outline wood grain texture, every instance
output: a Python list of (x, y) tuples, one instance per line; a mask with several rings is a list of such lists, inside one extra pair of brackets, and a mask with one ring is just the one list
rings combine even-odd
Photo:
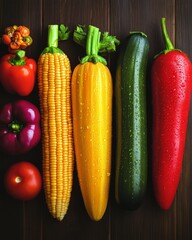
[[(192, 235), (191, 229), (192, 225), (191, 215), (192, 213), (192, 208), (191, 201), (192, 203), (191, 186), (192, 180), (191, 175), (192, 171), (191, 160), (191, 123), (192, 121), (191, 114), (190, 112), (188, 126), (188, 131), (185, 148), (185, 153), (183, 161), (183, 166), (182, 173), (178, 190), (178, 193), (176, 199), (176, 214), (177, 230), (176, 232), (178, 239), (191, 239)], [(177, 48), (181, 49), (183, 51), (188, 55), (191, 60), (192, 58), (192, 49), (191, 45), (192, 39), (192, 34), (190, 30), (190, 22), (192, 21), (192, 17), (190, 13), (190, 9), (192, 9), (192, 2), (188, 0), (182, 1), (178, 0), (176, 7), (176, 19), (175, 23), (176, 31), (176, 40), (175, 44)], [(192, 104), (191, 107), (192, 110)]]
[[(184, 51), (192, 60), (192, 33), (191, 29), (192, 19), (191, 11), (192, 4), (190, 0), (110, 0), (83, 0), (79, 1), (75, 0), (22, 0), (18, 1), (6, 0), (0, 0), (0, 33), (2, 33), (5, 27), (15, 24), (22, 24), (30, 27), (33, 40), (33, 44), (27, 51), (27, 55), (37, 59), (47, 42), (47, 28), (49, 24), (66, 24), (72, 32), (77, 24), (91, 24), (99, 27), (102, 31), (108, 31), (123, 41), (130, 31), (142, 31), (146, 33), (149, 39), (150, 47), (147, 79), (148, 93), (148, 118), (149, 140), (149, 168), (147, 192), (142, 206), (134, 211), (127, 211), (118, 206), (114, 198), (114, 177), (115, 167), (113, 154), (112, 160), (113, 164), (110, 196), (107, 210), (102, 220), (96, 223), (90, 220), (84, 206), (79, 186), (76, 169), (75, 167), (72, 195), (67, 215), (62, 222), (55, 221), (49, 213), (46, 205), (43, 190), (37, 198), (29, 202), (22, 202), (14, 200), (8, 196), (3, 187), (3, 176), (8, 167), (15, 162), (23, 160), (31, 161), (41, 169), (41, 143), (29, 153), (14, 158), (0, 152), (0, 198), (1, 228), (0, 239), (11, 240), (74, 240), (78, 239), (89, 240), (172, 240), (191, 240), (192, 236), (192, 163), (191, 155), (192, 143), (192, 111), (190, 111), (182, 174), (175, 201), (168, 211), (161, 211), (154, 200), (151, 176), (151, 87), (150, 71), (154, 56), (164, 48), (160, 22), (161, 17), (167, 17), (167, 29), (171, 39), (176, 47)], [(72, 69), (79, 63), (79, 57), (84, 56), (85, 50), (73, 42), (71, 37), (70, 41), (60, 42), (59, 47), (70, 57)], [(5, 103), (20, 98), (7, 94), (0, 85), (0, 107)], [(108, 56), (108, 63), (115, 82), (115, 76), (117, 52)], [(26, 98), (38, 106), (39, 102), (37, 87), (36, 85), (33, 93)], [(5, 46), (0, 45), (0, 57), (6, 52)], [(113, 136), (115, 139), (115, 128)]]

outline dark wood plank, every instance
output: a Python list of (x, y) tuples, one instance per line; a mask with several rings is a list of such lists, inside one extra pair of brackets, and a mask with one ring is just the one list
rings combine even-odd
[[(103, 0), (95, 1), (84, 0), (80, 1), (72, 1), (68, 0), (64, 1), (60, 0), (54, 1), (44, 0), (43, 11), (47, 14), (43, 14), (43, 42), (46, 43), (47, 33), (47, 26), (50, 24), (64, 24), (70, 28), (71, 34), (78, 24), (84, 25), (88, 25), (90, 24), (99, 27), (103, 31), (109, 31), (109, 0), (101, 1)], [(59, 42), (60, 48), (69, 56), (71, 63), (73, 69), (79, 62), (78, 58), (84, 56), (85, 50), (81, 47), (74, 43), (72, 39), (72, 33), (70, 41), (63, 42)]]
[[(91, 24), (97, 26), (103, 31), (107, 31), (116, 36), (122, 41), (130, 31), (142, 31), (147, 34), (150, 42), (150, 47), (147, 82), (148, 90), (149, 153), (149, 166), (148, 187), (146, 196), (141, 207), (135, 211), (127, 211), (116, 204), (114, 197), (114, 185), (115, 159), (113, 154), (113, 164), (110, 195), (108, 207), (102, 220), (98, 222), (93, 222), (86, 213), (79, 186), (76, 169), (74, 169), (74, 181), (70, 205), (67, 214), (62, 222), (55, 220), (49, 213), (45, 202), (43, 190), (36, 199), (29, 202), (21, 202), (13, 199), (4, 191), (3, 180), (4, 174), (8, 167), (15, 162), (22, 160), (31, 161), (41, 169), (41, 143), (29, 153), (22, 156), (13, 157), (0, 153), (1, 158), (0, 171), (0, 198), (1, 228), (0, 239), (13, 240), (53, 240), (73, 239), (96, 240), (123, 240), (127, 239), (136, 240), (140, 239), (145, 240), (190, 240), (192, 235), (192, 190), (192, 167), (191, 160), (192, 110), (190, 113), (181, 179), (174, 203), (168, 211), (161, 211), (154, 200), (151, 176), (151, 86), (150, 71), (153, 57), (164, 48), (160, 22), (161, 17), (167, 17), (167, 29), (172, 40), (176, 47), (184, 51), (192, 60), (192, 52), (191, 41), (192, 37), (191, 28), (192, 18), (191, 14), (192, 4), (191, 0), (165, 0), (159, 1), (145, 0), (100, 0), (96, 1), (84, 0), (80, 1), (72, 0), (57, 0), (53, 1), (47, 0), (22, 0), (18, 1), (6, 0), (0, 0), (0, 32), (2, 33), (5, 27), (14, 24), (22, 24), (30, 27), (33, 44), (27, 51), (28, 55), (37, 59), (47, 43), (47, 24), (66, 24), (72, 32), (77, 24)], [(79, 62), (78, 58), (84, 56), (85, 50), (71, 40), (59, 43), (60, 48), (68, 55), (71, 61), (72, 71)], [(0, 106), (9, 101), (20, 98), (7, 94), (0, 85)], [(109, 56), (108, 63), (115, 82), (115, 76), (117, 52)], [(39, 102), (37, 86), (36, 85), (33, 93), (26, 98), (38, 106)], [(6, 53), (5, 46), (0, 45), (0, 56)]]
[[(33, 163), (40, 168), (41, 164), (41, 158), (39, 155), (39, 147), (26, 154), (21, 156), (13, 157), (0, 153), (1, 157), (1, 165), (0, 169), (1, 181), (1, 195), (0, 199), (1, 225), (1, 232), (0, 239), (14, 239), (18, 240), (37, 239), (35, 240), (41, 239), (40, 230), (41, 229), (37, 229), (41, 226), (41, 211), (38, 210), (42, 208), (41, 201), (39, 198), (27, 203), (21, 201), (17, 201), (8, 196), (4, 190), (3, 185), (3, 177), (5, 173), (9, 166), (16, 162), (25, 160)], [(27, 56), (32, 57), (36, 59), (39, 54), (41, 43), (41, 1), (36, 0), (32, 1), (28, 0), (14, 1), (9, 0), (5, 1), (1, 1), (0, 16), (1, 21), (0, 30), (2, 34), (5, 27), (15, 25), (24, 25), (29, 27), (31, 31), (31, 35), (33, 39), (33, 44), (27, 49), (26, 54)], [(14, 101), (23, 97), (15, 96), (11, 95), (6, 92), (0, 87), (0, 106), (7, 102)], [(38, 105), (38, 102), (35, 90), (28, 96), (24, 98)], [(7, 53), (7, 48), (3, 45), (0, 46), (1, 51), (0, 55)], [(37, 231), (31, 229), (36, 227)]]
[[(191, 190), (192, 184), (191, 172), (192, 168), (191, 159), (191, 128), (192, 116), (190, 111), (189, 119), (187, 135), (186, 142), (184, 159), (183, 160), (183, 165), (181, 178), (176, 201), (177, 207), (177, 234), (179, 239), (183, 239), (190, 240), (192, 235), (191, 231), (192, 221), (191, 222), (192, 206), (192, 194)], [(191, 60), (192, 54), (191, 42), (192, 36), (190, 24), (192, 20), (192, 17), (190, 13), (190, 9), (192, 8), (192, 2), (188, 0), (183, 1), (179, 0), (176, 6), (176, 37), (175, 46), (183, 51), (188, 55)], [(192, 111), (192, 106), (191, 109)]]

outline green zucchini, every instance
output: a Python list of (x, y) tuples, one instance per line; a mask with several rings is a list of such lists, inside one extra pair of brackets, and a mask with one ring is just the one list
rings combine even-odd
[(143, 200), (146, 191), (147, 179), (148, 156), (147, 145), (147, 121), (146, 98), (146, 76), (149, 47), (149, 43), (146, 35), (141, 32), (134, 32), (129, 35), (124, 44), (118, 57), (116, 73), (115, 92), (116, 131), (116, 164), (115, 187), (115, 195), (116, 201), (128, 209), (133, 210), (139, 207)]

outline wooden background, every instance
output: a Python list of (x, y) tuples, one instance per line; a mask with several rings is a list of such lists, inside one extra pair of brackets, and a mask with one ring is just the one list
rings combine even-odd
[[(151, 142), (151, 102), (150, 69), (153, 57), (164, 48), (160, 26), (160, 17), (167, 17), (167, 28), (171, 38), (176, 47), (182, 49), (192, 60), (192, 0), (186, 0), (80, 0), (21, 0), (17, 1), (7, 0), (0, 0), (0, 28), (1, 34), (6, 26), (17, 24), (29, 26), (34, 41), (32, 46), (27, 51), (27, 55), (36, 59), (46, 45), (47, 31), (48, 24), (58, 24), (65, 23), (72, 31), (77, 24), (91, 24), (99, 27), (103, 31), (108, 31), (122, 40), (126, 37), (129, 31), (142, 31), (147, 34), (150, 42), (149, 62), (147, 83), (148, 87), (149, 139), (149, 172), (147, 193), (142, 206), (137, 210), (132, 212), (121, 209), (114, 200), (114, 163), (112, 171), (111, 188), (108, 207), (102, 221), (94, 222), (89, 219), (84, 207), (78, 183), (76, 169), (74, 171), (74, 179), (72, 195), (68, 213), (62, 222), (55, 221), (47, 210), (43, 192), (34, 200), (27, 202), (22, 202), (14, 200), (6, 194), (3, 185), (3, 176), (7, 168), (16, 161), (25, 160), (33, 162), (41, 169), (41, 148), (40, 144), (29, 153), (14, 158), (0, 153), (0, 240), (73, 240), (77, 239), (90, 240), (123, 240), (127, 239), (134, 240), (188, 240), (192, 239), (192, 182), (191, 135), (192, 111), (190, 112), (182, 174), (176, 197), (172, 207), (167, 211), (160, 210), (154, 199), (151, 178), (150, 140)], [(73, 69), (78, 62), (78, 57), (82, 57), (85, 52), (71, 40), (58, 45), (68, 54)], [(9, 95), (0, 88), (0, 105), (18, 97)], [(116, 54), (111, 54), (107, 62), (114, 77), (116, 59)], [(34, 90), (26, 99), (38, 105), (38, 97), (37, 86)], [(6, 53), (5, 46), (0, 46), (0, 55)]]

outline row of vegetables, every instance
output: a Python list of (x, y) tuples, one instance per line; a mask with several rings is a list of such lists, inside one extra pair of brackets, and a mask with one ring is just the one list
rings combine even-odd
[[(4, 33), (1, 37), (1, 42), (7, 45), (9, 53), (0, 58), (0, 82), (7, 94), (7, 100), (10, 94), (20, 96), (19, 100), (11, 101), (0, 107), (0, 149), (7, 154), (13, 156), (25, 154), (34, 148), (39, 142), (41, 137), (40, 120), (40, 113), (37, 107), (32, 103), (22, 98), (29, 95), (33, 91), (35, 84), (37, 67), (37, 63), (34, 59), (26, 57), (24, 49), (32, 44), (32, 40), (29, 28), (22, 26), (18, 26), (14, 25), (6, 28)], [(30, 200), (38, 195), (42, 188), (42, 177), (40, 171), (33, 163), (25, 161), (19, 161), (19, 162), (12, 164), (6, 172), (4, 177), (5, 187), (8, 193), (13, 197), (20, 200)]]
[[(146, 34), (139, 32), (131, 32), (121, 47), (118, 57), (115, 82), (113, 87), (112, 77), (103, 54), (115, 51), (120, 43), (115, 36), (111, 36), (105, 31), (102, 35), (97, 27), (91, 25), (87, 26), (78, 25), (73, 34), (73, 40), (86, 49), (86, 54), (72, 72), (69, 59), (58, 46), (58, 40), (66, 40), (69, 36), (68, 28), (63, 25), (48, 25), (48, 44), (39, 57), (37, 67), (34, 60), (26, 58), (24, 49), (32, 43), (29, 29), (23, 26), (15, 26), (7, 28), (1, 39), (12, 53), (2, 57), (0, 62), (1, 84), (8, 93), (23, 96), (29, 95), (33, 90), (37, 70), (40, 112), (35, 105), (23, 99), (4, 105), (0, 111), (0, 149), (10, 154), (22, 154), (29, 151), (37, 145), (41, 137), (42, 149), (42, 181), (40, 173), (34, 165), (28, 162), (20, 162), (13, 165), (7, 172), (5, 176), (5, 185), (8, 192), (14, 197), (25, 200), (35, 197), (41, 189), (42, 183), (48, 208), (53, 217), (61, 221), (67, 212), (70, 201), (73, 181), (74, 159), (76, 163), (80, 188), (86, 209), (91, 219), (97, 221), (103, 217), (107, 206), (109, 193), (111, 174), (112, 136), (112, 109), (113, 93), (115, 100), (116, 132), (115, 146), (116, 161), (115, 172), (115, 199), (127, 209), (135, 209), (139, 207), (145, 195), (147, 185), (148, 165), (148, 145), (146, 87), (146, 76), (148, 60), (149, 44)], [(192, 65), (186, 54), (179, 50), (174, 48), (170, 40), (166, 29), (165, 18), (162, 18), (162, 30), (165, 41), (166, 49), (156, 56), (152, 65), (151, 74), (153, 115), (152, 138), (152, 170), (154, 194), (158, 204), (163, 209), (169, 209), (174, 199), (179, 182), (182, 166), (190, 102), (192, 78)], [(20, 191), (23, 181), (22, 174), (24, 168), (33, 168), (33, 176), (28, 178), (29, 185), (34, 187), (29, 194), (30, 187)], [(23, 167), (17, 168), (17, 164), (29, 164)], [(31, 177), (33, 184), (29, 183)]]

